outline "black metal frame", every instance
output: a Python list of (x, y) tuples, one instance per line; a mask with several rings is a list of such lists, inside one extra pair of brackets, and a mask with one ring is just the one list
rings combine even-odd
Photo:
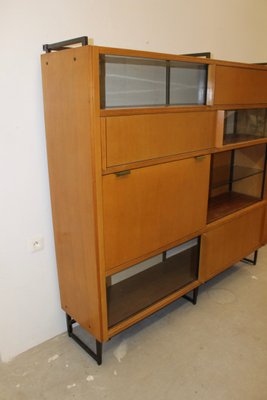
[(166, 60), (166, 106), (170, 105), (170, 61), (168, 60)]
[(242, 261), (243, 262), (254, 265), (256, 265), (257, 261), (258, 254), (258, 250), (257, 249), (254, 253), (253, 259), (252, 260), (248, 258), (243, 258)]
[(266, 148), (265, 146), (265, 159), (264, 164), (263, 179), (262, 190), (261, 194), (261, 198), (263, 199), (265, 190), (266, 177), (267, 161), (267, 144), (265, 144)]
[(194, 305), (198, 304), (197, 303), (197, 301), (199, 288), (198, 286), (197, 288), (193, 289), (193, 297), (191, 297), (188, 295), (186, 295), (182, 296), (182, 297), (190, 302)]
[(200, 57), (211, 58), (211, 52), (200, 52), (202, 53), (198, 53), (182, 54), (185, 56)]
[(68, 336), (70, 337), (97, 362), (98, 366), (102, 364), (102, 354), (103, 344), (97, 340), (96, 341), (96, 351), (94, 351), (81, 340), (77, 335), (73, 333), (73, 326), (76, 322), (75, 320), (71, 318), (67, 313), (66, 315), (66, 319)]
[(82, 37), (80, 37), (63, 41), (55, 43), (49, 44), (45, 44), (43, 45), (43, 49), (46, 53), (50, 53), (52, 51), (59, 51), (71, 48), (67, 46), (69, 46), (77, 44), (82, 44), (80, 45), (84, 46), (88, 45), (88, 37), (84, 36)]
[[(231, 153), (230, 165), (229, 178), (228, 184), (229, 188), (229, 192), (232, 192), (232, 189), (234, 181), (233, 179), (234, 175), (235, 159), (235, 152), (241, 148), (234, 148), (236, 149), (228, 150), (232, 152)], [(261, 191), (260, 199), (262, 200), (264, 196), (265, 188), (265, 181), (267, 165), (267, 144), (264, 143), (265, 147), (264, 163), (263, 170), (262, 186)], [(213, 174), (213, 167), (214, 155), (216, 155), (216, 152), (213, 156), (212, 154), (211, 162), (210, 173), (210, 179), (212, 182)], [(211, 188), (211, 184), (210, 186), (209, 197), (210, 197)], [(255, 146), (255, 144), (251, 144), (250, 148), (251, 147)]]
[(231, 157), (230, 164), (229, 181), (229, 192), (232, 192), (233, 185), (234, 171), (235, 154), (235, 149), (234, 149), (232, 150), (231, 151)]

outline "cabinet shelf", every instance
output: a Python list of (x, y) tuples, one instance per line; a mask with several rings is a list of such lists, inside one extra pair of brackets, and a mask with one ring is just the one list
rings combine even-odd
[(259, 134), (259, 135), (237, 134), (231, 134), (233, 135), (228, 134), (227, 136), (226, 134), (223, 143), (225, 145), (234, 144), (247, 141), (261, 139), (265, 138), (267, 137)]
[[(229, 175), (230, 170), (229, 166), (224, 165), (226, 166), (222, 166), (214, 168), (214, 173), (213, 171), (214, 176), (218, 177), (220, 178), (214, 179), (213, 180), (211, 186), (212, 189), (215, 189), (230, 184), (230, 173)], [(263, 174), (264, 171), (261, 169), (242, 166), (235, 165), (233, 171), (233, 173), (232, 182), (236, 182), (256, 175)]]
[(165, 297), (179, 290), (197, 279), (198, 269), (198, 260), (199, 246), (195, 245), (153, 266), (146, 270), (128, 278), (107, 288), (108, 316), (108, 322), (109, 328), (130, 317), (161, 300)]
[(260, 198), (240, 193), (234, 192), (227, 192), (209, 199), (209, 203), (208, 212), (207, 223), (210, 223), (225, 216), (251, 205), (261, 200)]

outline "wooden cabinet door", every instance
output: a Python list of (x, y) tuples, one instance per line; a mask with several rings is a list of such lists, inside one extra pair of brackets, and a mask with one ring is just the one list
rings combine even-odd
[(266, 103), (267, 81), (267, 70), (259, 70), (251, 68), (245, 68), (229, 66), (216, 66), (216, 73), (214, 103), (215, 105), (234, 104), (255, 104)]
[(200, 265), (200, 278), (202, 281), (206, 281), (242, 259), (261, 246), (262, 227), (264, 215), (264, 207), (260, 206), (248, 211), (244, 214), (238, 216), (229, 220), (220, 222), (222, 224), (215, 223), (214, 228), (202, 235), (201, 240)]
[(202, 158), (194, 158), (163, 164), (132, 170), (128, 175), (120, 176), (113, 174), (103, 176), (103, 208), (105, 256), (107, 270), (139, 258), (199, 230), (205, 225), (207, 210), (210, 156)]
[(206, 149), (214, 147), (214, 134), (216, 119), (216, 111), (200, 111), (198, 112), (187, 112), (159, 114), (138, 115), (107, 117), (105, 127), (106, 157), (107, 167), (125, 164), (162, 157), (171, 156), (178, 154)]

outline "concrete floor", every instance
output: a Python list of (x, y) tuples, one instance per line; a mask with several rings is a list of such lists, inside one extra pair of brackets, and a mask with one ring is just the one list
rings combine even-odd
[(48, 341), (24, 353), (9, 363), (0, 365), (0, 400), (35, 400), (39, 399), (52, 400), (86, 399), (169, 400), (177, 399), (186, 400), (267, 400), (267, 247), (259, 251), (258, 263), (256, 267), (240, 263), (201, 287), (197, 305), (195, 306), (181, 299), (109, 341), (104, 347), (104, 358), (101, 368), (65, 334)]

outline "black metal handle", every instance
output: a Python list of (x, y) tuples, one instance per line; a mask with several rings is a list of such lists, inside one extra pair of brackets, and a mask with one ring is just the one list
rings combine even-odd
[(206, 157), (206, 155), (198, 155), (200, 156), (195, 156), (195, 160), (200, 161), (205, 159)]
[(89, 45), (88, 44), (88, 37), (86, 36), (82, 36), (84, 37), (80, 37), (72, 39), (67, 40), (60, 42), (49, 44), (47, 44), (43, 45), (43, 50), (47, 53), (48, 53), (52, 51), (58, 51), (63, 50), (68, 48), (70, 48), (65, 46), (70, 46), (75, 44), (79, 44), (79, 43), (83, 46)]
[(129, 170), (122, 170), (124, 171), (120, 171), (115, 173), (117, 177), (126, 176), (124, 175), (128, 175), (132, 172)]
[(185, 56), (198, 57), (211, 58), (211, 52), (200, 52), (202, 53), (198, 53), (182, 54)]

